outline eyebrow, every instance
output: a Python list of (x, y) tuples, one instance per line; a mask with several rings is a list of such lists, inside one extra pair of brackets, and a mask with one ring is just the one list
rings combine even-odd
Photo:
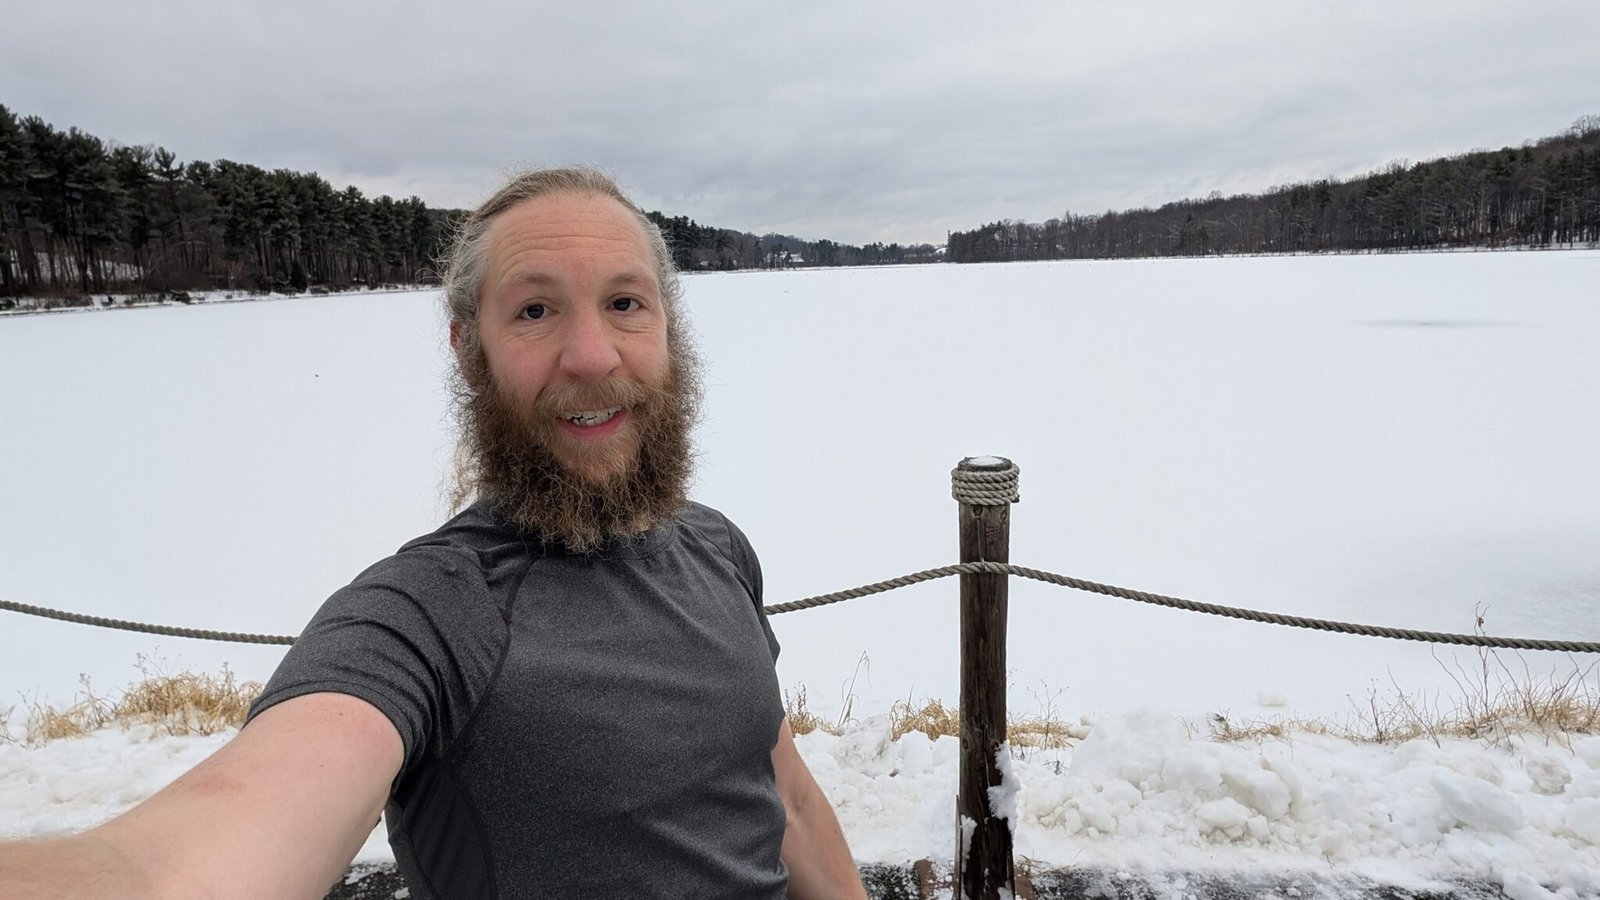
[[(619, 273), (604, 283), (608, 287), (635, 286), (656, 286), (656, 279), (649, 275), (634, 271)], [(543, 272), (534, 271), (522, 274), (503, 283), (509, 285), (523, 285), (550, 286), (559, 285), (561, 279)]]

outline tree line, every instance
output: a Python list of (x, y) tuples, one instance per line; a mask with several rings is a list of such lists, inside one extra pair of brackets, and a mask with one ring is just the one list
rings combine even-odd
[(226, 160), (180, 163), (172, 152), (157, 146), (118, 146), (76, 128), (60, 130), (37, 117), (19, 117), (0, 104), (0, 295), (81, 295), (115, 289), (167, 292), (212, 288), (303, 291), (314, 285), (336, 288), (422, 280), (446, 230), (451, 212), (430, 209), (418, 198), (365, 197), (355, 186), (337, 190), (320, 176)]
[[(181, 162), (162, 146), (120, 146), (73, 127), (61, 130), (35, 116), (19, 117), (0, 104), (0, 298), (43, 295), (80, 303), (89, 294), (116, 290), (155, 294), (211, 289), (297, 292), (434, 281), (432, 266), (461, 211), (429, 208), (420, 198), (367, 197), (356, 187), (335, 188), (319, 175), (226, 160)], [(683, 271), (891, 264), (1473, 247), (1573, 245), (1600, 241), (1600, 116), (1585, 116), (1560, 135), (1512, 147), (1411, 164), (1398, 162), (1349, 181), (1326, 179), (1272, 188), (1262, 194), (1219, 195), (1100, 215), (1066, 214), (1037, 225), (1009, 219), (949, 234), (946, 247), (874, 243), (861, 246), (775, 234), (760, 235), (700, 224), (690, 218), (651, 211)]]
[(815, 266), (854, 266), (940, 262), (939, 250), (931, 244), (906, 245), (876, 242), (861, 246), (844, 244), (827, 239), (810, 240), (774, 233), (758, 236), (751, 233), (700, 225), (685, 216), (667, 217), (658, 212), (649, 212), (648, 216), (660, 227), (674, 255), (676, 265), (682, 271), (791, 268)]
[[(88, 302), (86, 296), (115, 290), (184, 297), (187, 291), (211, 289), (296, 292), (434, 281), (433, 266), (462, 211), (429, 208), (420, 198), (365, 197), (357, 187), (336, 188), (319, 175), (226, 160), (181, 162), (165, 147), (116, 145), (72, 126), (62, 131), (37, 116), (20, 117), (0, 104), (0, 308), (19, 296), (48, 296), (68, 304)], [(899, 263), (936, 260), (935, 247), (875, 244), (861, 247), (774, 234), (762, 236), (699, 224), (687, 217), (648, 213), (665, 234), (681, 270)]]
[(1561, 135), (1495, 151), (1479, 151), (1427, 162), (1394, 162), (1370, 174), (1345, 181), (1326, 179), (1271, 188), (1263, 194), (1219, 195), (1100, 215), (1066, 215), (1038, 224), (1006, 220), (948, 234), (947, 260), (973, 262), (1078, 258), (1127, 258), (1262, 253), (1383, 251), (1469, 247), (1543, 247), (1600, 242), (1600, 116), (1584, 116)]

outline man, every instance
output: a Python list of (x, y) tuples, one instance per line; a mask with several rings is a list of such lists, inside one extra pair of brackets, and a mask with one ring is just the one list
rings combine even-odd
[(831, 808), (798, 755), (780, 704), (772, 664), (778, 648), (762, 612), (760, 571), (745, 537), (720, 514), (684, 498), (698, 390), (697, 365), (678, 306), (678, 283), (662, 236), (606, 176), (582, 168), (519, 175), (468, 218), (452, 250), (445, 279), (462, 435), (458, 480), (478, 500), (433, 534), (414, 540), (331, 597), (284, 660), (236, 739), (146, 803), (81, 836), (0, 847), (0, 897), (321, 897), (346, 866), (382, 810), (412, 897), (863, 897), (864, 892)]

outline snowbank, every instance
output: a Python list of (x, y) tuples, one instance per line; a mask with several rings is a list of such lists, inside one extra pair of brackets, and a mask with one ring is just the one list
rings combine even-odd
[[(1138, 877), (1224, 884), (1262, 878), (1278, 885), (1394, 885), (1416, 891), (1446, 891), (1453, 884), (1488, 882), (1517, 898), (1600, 895), (1600, 736), (1518, 743), (1508, 750), (1460, 740), (1375, 747), (1315, 735), (1262, 743), (1219, 743), (1191, 738), (1180, 721), (1162, 713), (1138, 712), (1101, 719), (1075, 748), (1058, 751), (1011, 747), (1016, 857), (1038, 872), (1070, 866), (1083, 872), (1140, 873)], [(918, 859), (947, 860), (955, 847), (954, 797), (957, 789), (957, 740), (912, 734), (890, 741), (883, 718), (875, 716), (837, 737), (818, 732), (797, 737), (797, 745), (835, 807), (858, 861), (900, 868)], [(221, 745), (227, 736), (172, 738), (143, 729), (108, 730), (31, 749), (13, 744), (0, 747), (0, 836), (41, 835), (89, 827), (147, 797)], [(393, 861), (381, 832), (376, 832), (357, 856), (358, 864)]]

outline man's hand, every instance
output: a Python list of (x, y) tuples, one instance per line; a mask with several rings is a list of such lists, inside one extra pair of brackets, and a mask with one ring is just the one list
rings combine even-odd
[(265, 711), (220, 750), (147, 801), (91, 831), (74, 837), (0, 845), (0, 900), (52, 900), (56, 898), (323, 898), (377, 822), (403, 758), (401, 737), (385, 715), (366, 702), (347, 695), (323, 693), (294, 698)]
[(772, 756), (777, 788), (786, 810), (786, 828), (780, 855), (789, 872), (789, 897), (798, 900), (853, 900), (866, 897), (865, 889), (831, 805), (798, 753), (786, 717), (780, 728)]

